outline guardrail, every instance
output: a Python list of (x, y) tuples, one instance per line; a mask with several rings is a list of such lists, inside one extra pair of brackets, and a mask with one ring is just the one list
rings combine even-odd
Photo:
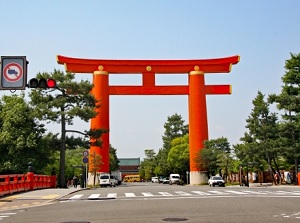
[(26, 173), (28, 174), (18, 174), (0, 175), (0, 196), (5, 196), (3, 195), (11, 194), (24, 191), (40, 189), (51, 188), (55, 188), (56, 186), (56, 175), (52, 176), (35, 174), (31, 172)]

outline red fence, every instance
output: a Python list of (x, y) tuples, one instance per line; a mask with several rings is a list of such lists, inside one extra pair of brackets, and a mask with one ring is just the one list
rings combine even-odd
[(34, 173), (29, 172), (26, 174), (18, 174), (4, 175), (0, 175), (0, 196), (11, 194), (18, 192), (26, 191), (31, 190), (49, 188), (55, 188), (56, 186), (56, 176), (51, 176), (34, 174)]

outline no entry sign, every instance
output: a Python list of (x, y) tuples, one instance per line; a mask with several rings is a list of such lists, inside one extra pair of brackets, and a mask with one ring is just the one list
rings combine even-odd
[(1, 56), (1, 67), (0, 86), (0, 90), (24, 90), (26, 89), (27, 81), (27, 63), (28, 63), (25, 56)]
[(3, 76), (7, 81), (12, 82), (16, 82), (22, 78), (23, 74), (23, 68), (18, 64), (13, 62), (6, 65), (3, 70)]

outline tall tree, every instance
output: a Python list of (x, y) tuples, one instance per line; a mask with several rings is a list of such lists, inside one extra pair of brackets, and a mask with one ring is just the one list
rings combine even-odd
[(173, 173), (177, 173), (183, 176), (185, 176), (186, 171), (190, 170), (189, 169), (189, 140), (188, 135), (186, 135), (180, 138), (176, 138), (172, 140), (171, 147), (170, 152), (169, 150), (167, 161), (169, 166)]
[(183, 137), (184, 135), (188, 134), (188, 125), (185, 125), (181, 115), (178, 115), (176, 112), (174, 115), (170, 116), (167, 118), (167, 122), (164, 125), (165, 131), (163, 137), (162, 135), (163, 144), (163, 148), (167, 150), (168, 152), (171, 147), (171, 144), (172, 140), (179, 137)]
[(279, 129), (277, 114), (270, 112), (270, 103), (265, 100), (265, 96), (259, 90), (256, 98), (252, 102), (253, 106), (254, 106), (247, 120), (246, 119), (247, 124), (246, 127), (248, 130), (241, 139), (244, 145), (236, 145), (234, 146), (236, 154), (241, 160), (243, 164), (251, 163), (255, 162), (260, 168), (267, 161), (269, 171), (273, 175), (274, 169), (278, 169), (277, 161), (280, 157), (281, 153), (279, 153), (279, 140), (278, 127)]
[[(281, 125), (280, 126), (280, 132), (287, 150), (287, 156), (294, 160), (294, 172), (297, 173), (298, 171), (298, 165), (300, 154), (300, 54), (294, 54), (290, 53), (291, 58), (285, 61), (285, 73), (282, 78), (283, 85), (280, 94), (276, 95), (274, 94), (269, 97), (270, 102), (273, 102), (277, 104), (277, 108), (283, 112)], [(297, 174), (295, 176), (297, 179)]]
[(155, 160), (155, 151), (152, 149), (149, 149), (145, 150), (145, 157), (143, 161), (140, 166), (139, 172), (140, 176), (144, 178), (145, 180), (149, 180), (154, 174), (154, 170), (156, 165)]
[[(207, 170), (207, 172), (208, 176), (217, 174), (218, 172), (221, 176), (221, 172), (223, 164), (220, 164), (221, 157), (219, 156), (225, 154), (226, 156), (230, 156), (231, 150), (229, 142), (228, 142), (227, 138), (222, 137), (222, 138), (215, 139), (209, 140), (204, 141), (204, 147), (201, 151), (200, 149), (199, 155), (196, 160), (199, 166), (199, 169), (206, 170)], [(228, 165), (227, 168), (228, 170)]]
[(27, 172), (28, 163), (31, 162), (34, 166), (35, 172), (40, 172), (47, 164), (51, 159), (53, 151), (54, 153), (53, 147), (49, 146), (47, 140), (43, 140), (43, 136), (46, 131), (43, 124), (38, 123), (38, 122), (33, 115), (33, 110), (29, 107), (24, 98), (23, 94), (20, 96), (16, 95), (8, 96), (3, 96), (1, 101), (0, 112), (1, 127), (0, 134), (0, 151), (1, 155), (0, 159), (1, 173), (7, 173), (11, 172), (18, 173)]
[(113, 147), (110, 144), (110, 155), (109, 153), (110, 161), (110, 171), (114, 171), (119, 169), (119, 162), (120, 162), (117, 156), (117, 149)]
[(159, 151), (156, 157), (156, 161), (157, 165), (155, 169), (156, 173), (160, 175), (169, 175), (170, 173), (170, 168), (167, 161), (168, 157), (168, 154), (172, 146), (172, 140), (176, 138), (180, 138), (188, 134), (188, 125), (185, 125), (181, 115), (180, 115), (176, 113), (174, 115), (167, 117), (167, 121), (164, 124), (165, 131), (163, 136), (162, 137), (163, 142), (163, 146)]
[[(64, 73), (58, 70), (54, 70), (52, 73), (38, 73), (36, 76), (37, 79), (45, 78), (46, 79), (53, 78), (57, 83), (57, 87), (54, 89), (44, 89), (38, 88), (31, 91), (29, 95), (31, 99), (30, 104), (35, 108), (35, 116), (42, 120), (55, 122), (61, 124), (60, 164), (59, 169), (59, 178), (58, 187), (66, 187), (65, 174), (65, 161), (66, 139), (66, 125), (72, 125), (74, 117), (78, 117), (82, 120), (87, 122), (92, 118), (96, 116), (95, 108), (99, 105), (98, 104), (93, 95), (90, 94), (93, 86), (90, 82), (81, 80), (80, 82), (75, 81), (75, 74), (71, 73)], [(101, 130), (90, 130), (83, 133), (92, 137), (99, 139), (103, 131)], [(75, 130), (73, 131), (81, 133)]]

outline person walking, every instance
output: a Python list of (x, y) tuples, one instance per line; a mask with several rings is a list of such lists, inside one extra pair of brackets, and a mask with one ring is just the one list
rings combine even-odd
[(76, 174), (75, 174), (73, 178), (73, 184), (74, 188), (77, 188), (78, 180), (78, 178)]
[(287, 174), (287, 179), (286, 181), (290, 186), (291, 182), (291, 176), (289, 171)]
[(279, 185), (279, 174), (276, 170), (274, 177), (275, 181), (275, 185)]

